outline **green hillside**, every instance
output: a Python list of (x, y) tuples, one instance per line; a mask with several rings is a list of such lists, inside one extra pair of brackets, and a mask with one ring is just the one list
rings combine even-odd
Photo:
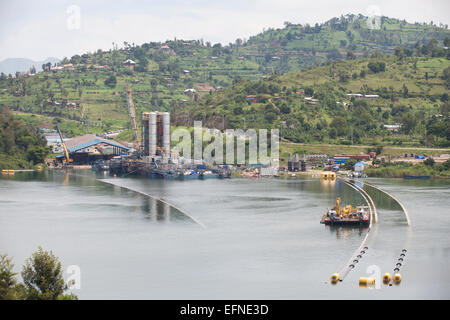
[[(364, 92), (383, 91), (382, 115), (389, 109), (387, 94), (396, 95), (394, 105), (411, 104), (415, 110), (422, 106), (433, 112), (441, 105), (439, 95), (444, 94), (442, 74), (447, 65), (448, 50), (442, 48), (449, 43), (449, 30), (429, 24), (412, 24), (382, 16), (379, 29), (367, 29), (367, 17), (348, 15), (312, 26), (287, 23), (284, 29), (269, 29), (245, 41), (239, 39), (227, 46), (196, 40), (173, 40), (162, 43), (153, 42), (137, 45), (128, 43), (114, 44), (111, 50), (83, 54), (63, 59), (56, 68), (50, 64), (41, 66), (47, 71), (31, 75), (0, 75), (0, 106), (8, 106), (15, 115), (33, 125), (51, 128), (58, 124), (64, 134), (69, 137), (89, 132), (96, 133), (128, 128), (130, 124), (125, 95), (126, 86), (133, 88), (133, 97), (138, 113), (145, 110), (166, 110), (172, 112), (174, 123), (183, 124), (190, 122), (202, 112), (209, 122), (217, 125), (244, 126), (243, 116), (260, 109), (265, 102), (247, 105), (245, 96), (254, 92), (270, 95), (260, 101), (271, 101), (274, 109), (246, 119), (245, 126), (266, 125), (279, 126), (280, 121), (306, 121), (307, 134), (302, 138), (292, 132), (296, 125), (288, 124), (285, 137), (300, 141), (327, 139), (327, 130), (311, 129), (307, 125), (317, 125), (318, 120), (305, 113), (304, 118), (290, 119), (292, 114), (302, 113), (300, 100), (283, 97), (295, 90), (311, 86), (316, 92), (315, 96), (320, 97), (322, 91), (333, 93), (332, 97), (321, 99), (321, 106), (342, 100), (344, 91), (360, 91), (364, 84)], [(364, 79), (361, 75), (371, 56), (387, 62), (386, 72), (373, 75), (368, 72)], [(322, 123), (332, 121), (337, 113), (328, 107), (322, 113)], [(398, 93), (403, 87), (405, 81), (409, 91), (407, 98)], [(135, 62), (133, 71), (123, 64), (128, 58)], [(397, 58), (385, 58), (382, 53), (397, 53)], [(196, 94), (186, 95), (184, 91), (193, 88)], [(329, 63), (340, 59), (350, 59), (350, 62)], [(275, 73), (283, 76), (268, 80)], [(131, 136), (126, 132), (120, 136), (125, 139)], [(263, 86), (255, 91), (247, 87)], [(300, 73), (287, 73), (299, 70), (307, 70)], [(211, 104), (213, 108), (201, 110)], [(388, 118), (389, 123), (396, 119)], [(287, 112), (285, 103), (291, 111)]]
[[(284, 139), (294, 142), (313, 142), (351, 144), (381, 144), (417, 146), (448, 146), (450, 137), (448, 111), (449, 113), (450, 61), (445, 58), (421, 57), (403, 57), (400, 53), (399, 56), (387, 56), (344, 61), (338, 61), (304, 71), (253, 81), (235, 81), (233, 86), (205, 97), (188, 108), (193, 120), (204, 120), (206, 126), (219, 128), (228, 127), (253, 128), (280, 128)], [(356, 93), (364, 95), (376, 95), (378, 98), (355, 98), (346, 95)], [(383, 126), (400, 124), (399, 132), (394, 133)], [(255, 101), (249, 101), (247, 96), (255, 96)], [(181, 119), (177, 124), (186, 125)], [(305, 100), (306, 96), (317, 100)]]
[(46, 145), (46, 141), (42, 138), (38, 129), (28, 126), (24, 121), (20, 120), (14, 119), (12, 114), (6, 107), (0, 107), (0, 169), (26, 169), (31, 168), (35, 165), (44, 163), (46, 155), (48, 154), (50, 150)]
[(322, 24), (315, 24), (314, 26), (289, 23), (285, 21), (285, 27), (281, 29), (274, 29), (270, 28), (259, 34), (250, 38), (243, 46), (239, 48), (239, 53), (247, 57), (267, 68), (272, 68), (280, 73), (298, 70), (339, 58), (345, 58), (349, 51), (357, 57), (362, 57), (376, 50), (386, 54), (393, 54), (395, 47), (409, 48), (408, 54), (412, 55), (414, 51), (421, 50), (426, 54), (427, 48), (418, 48), (433, 38), (442, 42), (450, 33), (446, 26), (438, 26), (430, 24), (416, 23), (412, 24), (405, 21), (382, 16), (378, 20), (359, 15), (349, 14), (338, 18), (334, 18)]
[[(133, 88), (133, 98), (138, 112), (151, 109), (155, 110), (168, 110), (175, 105), (181, 106), (190, 100), (196, 99), (201, 95), (231, 84), (233, 78), (257, 79), (263, 75), (258, 71), (259, 65), (248, 60), (242, 59), (232, 54), (228, 48), (199, 41), (189, 41), (175, 40), (164, 43), (151, 43), (136, 47), (125, 43), (125, 48), (104, 52), (100, 50), (93, 54), (76, 55), (69, 59), (65, 59), (58, 65), (63, 66), (69, 64), (73, 65), (60, 70), (41, 72), (30, 76), (18, 74), (14, 76), (1, 75), (0, 84), (0, 105), (4, 105), (17, 112), (40, 115), (61, 122), (61, 127), (64, 133), (70, 136), (80, 133), (78, 131), (100, 132), (127, 127), (129, 121), (125, 93), (125, 89), (129, 86)], [(127, 58), (137, 62), (133, 70), (128, 69), (123, 63)], [(189, 97), (182, 93), (188, 88), (193, 88), (198, 92), (193, 96)], [(78, 129), (68, 127), (68, 120), (78, 121)], [(76, 109), (67, 105), (75, 102)], [(167, 45), (170, 49), (166, 50), (162, 47)]]

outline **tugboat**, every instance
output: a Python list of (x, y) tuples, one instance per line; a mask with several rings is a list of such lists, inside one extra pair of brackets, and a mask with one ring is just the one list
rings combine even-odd
[(351, 205), (343, 206), (341, 208), (341, 200), (339, 196), (336, 200), (336, 204), (333, 208), (328, 210), (327, 213), (322, 216), (320, 223), (327, 225), (354, 225), (369, 226), (370, 222), (370, 212), (368, 206), (358, 206), (353, 209)]

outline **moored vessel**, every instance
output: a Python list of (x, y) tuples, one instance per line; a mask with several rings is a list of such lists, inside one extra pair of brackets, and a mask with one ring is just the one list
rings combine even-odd
[(369, 226), (370, 222), (370, 212), (368, 206), (358, 206), (354, 208), (350, 205), (344, 206), (341, 205), (341, 200), (339, 197), (336, 199), (336, 203), (333, 208), (328, 210), (327, 213), (322, 216), (320, 223), (327, 225), (356, 225)]

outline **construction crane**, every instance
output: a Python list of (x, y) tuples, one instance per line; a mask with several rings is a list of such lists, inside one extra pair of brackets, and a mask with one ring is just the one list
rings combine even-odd
[(127, 91), (127, 100), (129, 112), (134, 132), (134, 141), (136, 141), (137, 147), (137, 149), (139, 149), (141, 145), (141, 139), (139, 134), (138, 133), (138, 129), (136, 119), (136, 114), (134, 105), (132, 97), (132, 88), (128, 86)]
[(70, 158), (68, 150), (65, 144), (61, 133), (59, 127), (56, 127), (59, 135), (64, 152), (65, 159), (63, 161), (64, 164), (69, 164), (73, 162), (73, 159)]

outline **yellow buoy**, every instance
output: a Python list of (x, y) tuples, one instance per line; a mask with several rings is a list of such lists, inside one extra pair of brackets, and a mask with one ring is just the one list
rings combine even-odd
[(8, 170), (8, 174), (10, 175), (14, 175), (15, 174), (15, 170)]
[(7, 175), (9, 171), (10, 170), (6, 170), (4, 168), (1, 172), (2, 174)]
[(393, 280), (394, 284), (399, 285), (401, 282), (402, 278), (401, 274), (397, 273), (393, 276)]
[(385, 284), (385, 285), (389, 284), (391, 280), (391, 276), (390, 273), (385, 273), (383, 276), (383, 284)]
[(340, 279), (340, 277), (339, 273), (334, 273), (336, 274), (332, 274), (330, 280), (332, 284), (336, 284)]
[(359, 286), (362, 287), (374, 287), (375, 285), (375, 278), (360, 277), (359, 280)]

